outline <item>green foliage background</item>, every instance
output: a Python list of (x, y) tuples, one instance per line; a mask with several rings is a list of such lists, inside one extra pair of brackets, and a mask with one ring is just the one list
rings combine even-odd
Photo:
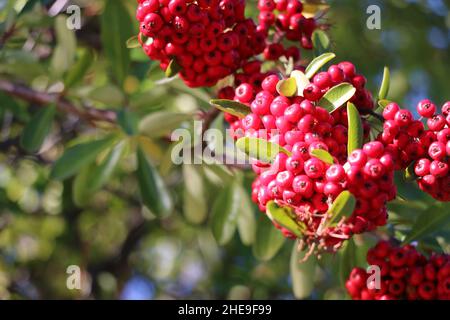
[[(71, 1), (82, 8), (82, 28), (75, 33), (66, 28), (66, 17), (63, 13), (51, 18), (46, 11), (55, 1), (0, 0), (0, 299), (83, 298), (112, 299), (161, 298), (211, 298), (276, 299), (293, 298), (292, 286), (297, 297), (320, 299), (346, 299), (342, 283), (350, 268), (356, 264), (363, 265), (366, 249), (376, 241), (376, 235), (358, 237), (336, 256), (323, 256), (317, 269), (308, 265), (294, 266), (294, 275), (290, 277), (290, 258), (293, 242), (284, 240), (263, 215), (254, 208), (249, 198), (252, 172), (217, 166), (173, 165), (170, 160), (171, 145), (166, 137), (172, 130), (181, 126), (191, 129), (193, 116), (210, 109), (208, 102), (216, 90), (188, 89), (178, 80), (167, 82), (157, 64), (150, 62), (140, 49), (126, 49), (126, 41), (138, 31), (134, 18), (135, 0), (99, 0)], [(430, 97), (440, 106), (449, 96), (449, 43), (450, 15), (444, 1), (380, 1), (332, 0), (328, 19), (332, 26), (329, 34), (338, 60), (351, 60), (368, 79), (368, 87), (376, 93), (386, 64), (391, 68), (391, 89), (388, 97), (412, 109), (421, 98)], [(390, 224), (378, 233), (394, 236), (401, 240), (419, 240), (420, 249), (449, 252), (449, 206), (438, 203), (398, 176), (399, 199), (390, 204)], [(83, 271), (83, 290), (68, 290), (66, 286), (66, 267), (77, 264)], [(377, 3), (381, 8), (382, 30), (366, 29), (366, 7)], [(34, 99), (11, 94), (11, 84), (27, 88), (28, 92), (43, 92), (45, 96)], [(248, 1), (250, 14), (255, 14), (255, 1)], [(211, 126), (224, 128), (220, 116)], [(63, 107), (54, 99), (59, 95), (65, 103)], [(309, 60), (313, 54), (304, 52), (304, 59)]]

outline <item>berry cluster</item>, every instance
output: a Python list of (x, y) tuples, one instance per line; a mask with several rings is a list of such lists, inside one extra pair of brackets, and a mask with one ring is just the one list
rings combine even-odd
[(299, 60), (300, 56), (297, 46), (293, 46), (286, 49), (280, 41), (285, 38), (290, 41), (299, 43), (304, 49), (312, 49), (312, 35), (314, 30), (318, 27), (314, 18), (307, 18), (302, 14), (303, 10), (303, 3), (299, 0), (258, 0), (259, 18), (259, 23), (258, 30), (268, 36), (269, 30), (273, 30), (273, 42), (267, 45), (264, 51), (264, 56), (266, 60), (278, 60), (283, 54), (287, 57), (292, 57), (294, 61)]
[(450, 255), (440, 254), (434, 254), (428, 259), (416, 250), (414, 246), (408, 245), (401, 247), (396, 247), (386, 241), (380, 241), (376, 246), (368, 251), (367, 258), (368, 265), (378, 266), (380, 269), (381, 280), (377, 289), (375, 280), (368, 283), (369, 274), (363, 268), (354, 268), (346, 282), (347, 291), (354, 300), (396, 300), (400, 299), (417, 300), (431, 300), (435, 299), (446, 300), (450, 300)]
[(245, 19), (245, 0), (138, 0), (138, 5), (136, 17), (140, 24), (140, 34), (149, 38), (149, 41), (142, 41), (143, 48), (148, 56), (154, 60), (159, 60), (162, 69), (166, 70), (171, 60), (175, 59), (182, 69), (180, 75), (187, 85), (192, 87), (207, 86), (213, 86), (219, 80), (231, 74), (242, 66), (250, 57), (263, 52), (265, 45), (265, 36), (263, 32), (258, 31), (253, 19)]
[(450, 201), (450, 177), (449, 173), (450, 159), (450, 102), (446, 102), (442, 108), (442, 114), (436, 114), (436, 107), (430, 100), (423, 100), (417, 106), (417, 110), (420, 115), (427, 119), (428, 130), (426, 131), (429, 138), (426, 151), (420, 159), (414, 164), (414, 171), (418, 178), (417, 182), (420, 188), (431, 195), (435, 198), (441, 201)]
[(426, 99), (419, 102), (417, 106), (417, 111), (421, 117), (425, 118), (428, 130), (420, 120), (415, 120), (412, 113), (408, 110), (402, 109), (395, 103), (389, 103), (383, 111), (383, 117), (385, 121), (383, 125), (383, 131), (378, 138), (385, 146), (387, 151), (392, 155), (397, 170), (404, 169), (414, 162), (414, 171), (418, 178), (417, 181), (420, 188), (437, 199), (443, 201), (450, 201), (450, 178), (449, 174), (450, 156), (450, 102), (445, 103), (442, 109), (442, 114), (437, 114), (437, 108), (430, 100)]

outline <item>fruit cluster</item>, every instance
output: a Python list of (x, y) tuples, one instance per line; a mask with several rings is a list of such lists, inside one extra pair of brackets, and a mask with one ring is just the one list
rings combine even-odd
[(418, 177), (417, 181), (420, 188), (431, 195), (435, 198), (442, 201), (450, 201), (450, 178), (449, 174), (450, 156), (450, 102), (447, 102), (442, 108), (442, 114), (438, 114), (436, 107), (430, 100), (426, 99), (419, 102), (417, 106), (417, 111), (420, 116), (426, 119), (428, 130), (420, 120), (415, 120), (412, 113), (408, 110), (402, 109), (395, 103), (389, 103), (383, 111), (383, 117), (385, 121), (383, 125), (383, 131), (377, 139), (383, 143), (388, 151), (392, 156), (397, 170), (404, 169), (413, 164), (414, 168), (414, 173)]
[(148, 38), (148, 41), (142, 41), (143, 49), (151, 59), (160, 61), (161, 68), (165, 71), (171, 60), (175, 60), (181, 68), (180, 75), (187, 85), (192, 87), (207, 86), (213, 86), (219, 80), (231, 74), (239, 68), (251, 57), (262, 52), (265, 46), (265, 37), (263, 33), (257, 30), (257, 26), (252, 19), (245, 19), (245, 1), (241, 0), (138, 0), (138, 5), (136, 17), (140, 24), (140, 34)]
[(430, 300), (435, 299), (446, 300), (450, 300), (450, 255), (440, 254), (434, 254), (428, 259), (416, 250), (415, 246), (409, 245), (401, 247), (397, 247), (386, 241), (380, 241), (376, 246), (368, 251), (367, 256), (367, 261), (369, 265), (380, 267), (380, 280), (377, 286), (376, 273), (373, 277), (361, 268), (354, 268), (351, 273), (345, 285), (350, 296), (355, 300), (395, 300), (399, 299), (420, 300)]

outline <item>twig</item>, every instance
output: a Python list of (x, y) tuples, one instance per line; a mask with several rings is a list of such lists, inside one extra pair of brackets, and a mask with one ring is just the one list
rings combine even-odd
[(44, 106), (55, 103), (61, 112), (75, 115), (79, 118), (84, 120), (93, 126), (93, 122), (99, 121), (113, 123), (116, 121), (116, 113), (109, 110), (102, 110), (90, 107), (79, 108), (64, 98), (60, 98), (60, 95), (36, 91), (29, 87), (2, 79), (0, 79), (0, 90), (7, 94), (40, 106)]
[(367, 113), (369, 114), (377, 119), (382, 122), (384, 122), (385, 121), (382, 115), (379, 114), (372, 110), (371, 110)]

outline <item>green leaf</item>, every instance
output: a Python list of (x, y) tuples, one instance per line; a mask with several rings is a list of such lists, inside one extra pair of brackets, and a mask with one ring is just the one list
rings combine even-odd
[(56, 161), (52, 170), (51, 175), (52, 179), (65, 179), (75, 174), (83, 167), (95, 161), (99, 153), (112, 145), (116, 139), (116, 135), (110, 135), (105, 138), (98, 140), (76, 145), (66, 150), (61, 158)]
[(290, 208), (286, 207), (280, 207), (273, 201), (269, 201), (266, 206), (266, 213), (269, 218), (280, 226), (288, 230), (294, 234), (299, 238), (302, 238), (307, 227), (302, 224), (298, 222), (295, 218), (295, 214)]
[(418, 177), (415, 173), (414, 167), (415, 169), (416, 162), (414, 161), (406, 168), (404, 172), (405, 176), (405, 181), (409, 182), (411, 181), (415, 181)]
[(279, 80), (276, 87), (277, 92), (281, 95), (287, 97), (291, 97), (295, 95), (297, 91), (296, 79), (292, 77), (290, 77), (286, 79)]
[(94, 60), (94, 56), (92, 50), (86, 49), (82, 51), (78, 60), (73, 67), (70, 68), (65, 78), (65, 88), (69, 88), (81, 81), (91, 65)]
[(294, 70), (293, 72), (292, 70), (290, 77), (295, 79), (296, 83), (297, 91), (297, 96), (303, 96), (303, 92), (306, 86), (308, 86), (310, 83), (309, 79), (307, 77), (304, 73), (299, 70)]
[(56, 108), (53, 104), (52, 106), (44, 107), (38, 111), (28, 123), (25, 127), (20, 140), (21, 146), (27, 151), (31, 153), (38, 151), (41, 147), (46, 137), (51, 129), (52, 123), (56, 112)]
[(70, 69), (74, 62), (76, 54), (76, 48), (77, 44), (76, 41), (75, 32), (67, 28), (66, 21), (66, 17), (60, 15), (55, 18), (55, 28), (56, 34), (57, 44), (53, 53), (51, 62), (52, 70), (55, 74), (59, 76)]
[(312, 36), (312, 40), (314, 52), (315, 56), (318, 56), (323, 53), (327, 52), (330, 48), (331, 42), (327, 34), (323, 30), (317, 29), (313, 32)]
[(212, 232), (219, 245), (224, 245), (230, 241), (235, 233), (238, 215), (238, 210), (241, 199), (239, 190), (235, 188), (235, 184), (231, 183), (225, 187), (215, 200), (212, 208), (211, 217), (211, 224)]
[(304, 299), (310, 296), (314, 288), (315, 271), (317, 265), (317, 261), (316, 257), (312, 255), (305, 262), (299, 262), (304, 259), (306, 251), (299, 251), (297, 247), (297, 241), (293, 247), (290, 260), (290, 270), (292, 282), (293, 292), (296, 299)]
[(172, 133), (172, 131), (180, 126), (184, 121), (191, 120), (193, 115), (189, 113), (181, 113), (165, 111), (156, 111), (146, 116), (140, 121), (139, 126), (139, 132), (149, 137), (154, 138), (164, 136)]
[(252, 204), (250, 199), (248, 195), (241, 185), (237, 186), (241, 195), (241, 202), (238, 211), (238, 218), (237, 223), (239, 235), (241, 240), (244, 245), (250, 245), (254, 243), (256, 232), (256, 221)]
[(423, 212), (417, 219), (412, 227), (410, 231), (403, 241), (403, 244), (407, 244), (414, 240), (419, 240), (426, 236), (431, 234), (440, 230), (445, 230), (450, 222), (450, 203), (436, 203)]
[(282, 152), (291, 157), (291, 152), (290, 152), (279, 145), (275, 143), (270, 142), (264, 139), (248, 137), (244, 137), (237, 140), (236, 144), (237, 148), (245, 153), (252, 158), (258, 159), (258, 160), (269, 163), (272, 162), (278, 153)]
[(165, 72), (166, 77), (170, 78), (176, 75), (180, 72), (182, 68), (176, 61), (177, 60), (171, 60)]
[(331, 165), (332, 164), (334, 163), (334, 160), (331, 154), (325, 150), (321, 149), (315, 149), (310, 152), (310, 155), (321, 160), (326, 163)]
[(348, 143), (347, 150), (349, 155), (356, 149), (362, 149), (364, 135), (362, 121), (358, 110), (355, 105), (349, 102), (347, 105), (348, 127)]
[(349, 217), (353, 212), (355, 208), (356, 204), (356, 199), (354, 195), (346, 190), (341, 192), (337, 198), (334, 201), (331, 207), (328, 211), (329, 218), (328, 225), (332, 225), (334, 222), (338, 222), (342, 217)]
[(138, 35), (136, 35), (131, 37), (126, 41), (126, 45), (128, 49), (132, 49), (137, 48), (141, 46), (139, 42), (139, 38)]
[(139, 130), (138, 131), (139, 118), (137, 114), (128, 110), (121, 110), (117, 112), (117, 121), (120, 126), (125, 133), (131, 136), (138, 134)]
[(145, 206), (154, 214), (159, 217), (163, 217), (169, 214), (172, 210), (173, 206), (170, 194), (158, 172), (148, 160), (143, 150), (138, 146), (137, 154), (138, 168), (136, 173), (142, 200)]
[(73, 190), (73, 200), (79, 207), (83, 207), (87, 203), (94, 193), (105, 185), (111, 177), (122, 155), (126, 142), (120, 142), (110, 150), (108, 154), (99, 165), (93, 163), (83, 168), (77, 175), (74, 180)]
[(386, 99), (382, 99), (378, 101), (378, 104), (380, 108), (384, 109), (388, 104), (392, 102), (392, 101)]
[(240, 103), (236, 101), (224, 99), (212, 99), (211, 101), (210, 99), (210, 104), (214, 107), (224, 112), (226, 112), (237, 117), (242, 118), (251, 113), (251, 109), (247, 105)]
[(328, 90), (319, 102), (318, 104), (322, 107), (326, 109), (330, 112), (332, 112), (339, 108), (353, 97), (356, 91), (356, 89), (350, 84), (345, 82), (335, 86)]
[(338, 264), (339, 278), (340, 282), (343, 287), (350, 274), (352, 269), (357, 265), (356, 248), (354, 241), (351, 237), (349, 240), (345, 241), (345, 246), (339, 250), (338, 256), (339, 266)]
[(380, 99), (381, 100), (386, 98), (388, 94), (390, 85), (390, 72), (388, 67), (384, 67), (383, 77), (381, 85), (379, 91), (378, 95), (378, 99)]
[(101, 36), (102, 42), (109, 65), (111, 71), (119, 85), (122, 85), (129, 72), (130, 62), (130, 53), (126, 46), (126, 42), (133, 34), (133, 22), (127, 9), (122, 1), (106, 1), (104, 11), (101, 16)]
[(278, 230), (267, 216), (261, 216), (256, 219), (258, 220), (255, 240), (253, 244), (253, 253), (256, 258), (263, 261), (267, 261), (271, 259), (276, 255), (283, 245), (285, 241), (285, 238), (280, 230)]
[(184, 215), (188, 221), (195, 224), (199, 224), (203, 223), (207, 216), (207, 206), (205, 193), (203, 179), (199, 171), (195, 165), (189, 164), (183, 164), (183, 179), (184, 183), (183, 198), (183, 211)]
[(337, 56), (333, 53), (325, 53), (312, 60), (310, 64), (306, 67), (305, 74), (308, 79), (312, 78), (316, 73), (318, 71), (326, 64)]

